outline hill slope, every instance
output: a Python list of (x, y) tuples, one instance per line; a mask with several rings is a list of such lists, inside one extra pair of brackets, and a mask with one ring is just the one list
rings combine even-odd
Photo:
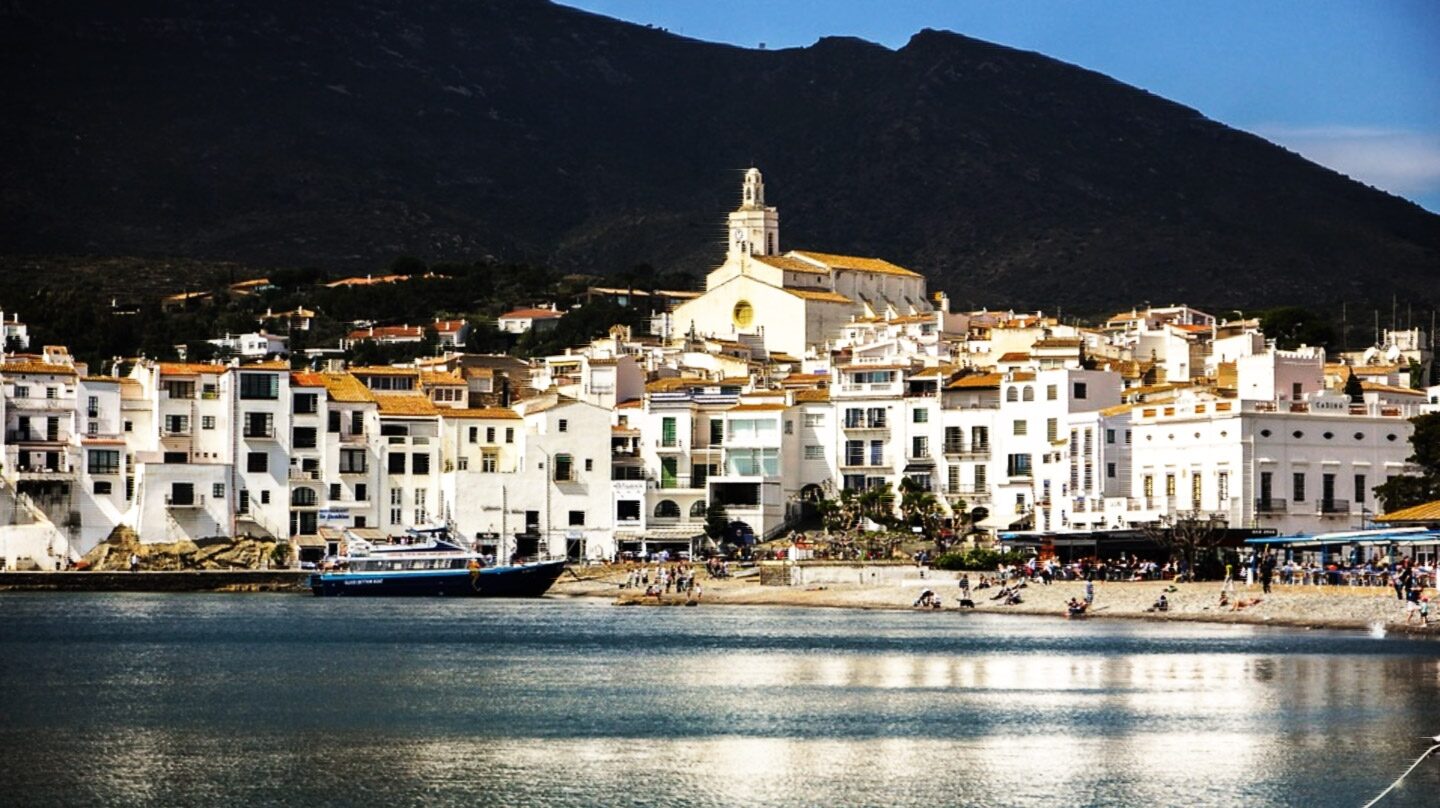
[(1213, 305), (1440, 297), (1440, 218), (1158, 97), (1058, 61), (943, 32), (923, 31), (896, 52), (854, 39), (826, 39), (804, 50), (752, 51), (691, 40), (549, 4), (522, 0), (362, 0), (333, 7), (273, 0), (147, 0), (135, 3), (0, 1), (0, 73), (6, 119), (0, 129), (0, 251), (184, 256), (274, 264), (366, 269), (405, 252), (431, 259), (494, 256), (601, 273), (640, 262), (704, 272), (723, 254), (721, 219), (737, 202), (740, 169), (754, 163), (766, 171), (770, 201), (780, 206), (782, 247), (880, 255), (922, 271), (962, 302), (1096, 307), (1148, 299)]

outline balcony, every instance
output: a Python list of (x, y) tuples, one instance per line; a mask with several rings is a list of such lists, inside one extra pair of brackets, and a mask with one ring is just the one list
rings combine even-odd
[(339, 436), (339, 442), (342, 444), (366, 444), (368, 436), (365, 431), (358, 432), (342, 433)]
[(1350, 512), (1350, 504), (1349, 500), (1337, 499), (1332, 498), (1330, 499), (1322, 499), (1316, 502), (1316, 512), (1323, 516), (1348, 516)]
[(890, 465), (888, 458), (882, 457), (847, 457), (840, 464), (841, 468), (862, 469), (869, 469), (888, 468)]
[(161, 434), (161, 438), (184, 437), (190, 437), (193, 431), (191, 427), (187, 425), (185, 426), (178, 426), (173, 428), (169, 427), (162, 427)]
[(48, 466), (41, 466), (17, 465), (12, 468), (15, 481), (63, 481), (77, 479), (78, 471), (75, 467), (63, 465), (54, 467)]
[(194, 509), (203, 508), (205, 499), (203, 495), (177, 496), (167, 494), (164, 498), (166, 508), (179, 509)]
[(655, 445), (658, 450), (664, 452), (683, 452), (685, 449), (684, 443), (676, 439), (656, 439)]
[(276, 436), (276, 431), (273, 425), (257, 426), (253, 426), (247, 424), (242, 434), (245, 439), (273, 440)]
[(987, 443), (986, 444), (973, 445), (968, 449), (963, 449), (954, 453), (951, 456), (959, 460), (981, 460), (988, 459), (992, 453)]
[(75, 402), (74, 398), (67, 399), (63, 398), (42, 398), (20, 397), (8, 399), (7, 404), (12, 410), (37, 411), (69, 411), (75, 408)]
[(951, 496), (960, 498), (965, 500), (967, 504), (989, 502), (991, 498), (988, 487), (960, 486), (949, 490)]
[(1256, 514), (1283, 514), (1287, 512), (1287, 503), (1286, 499), (1267, 498), (1256, 499), (1255, 508)]
[(357, 466), (347, 466), (342, 464), (339, 470), (339, 475), (346, 476), (367, 475), (368, 471), (368, 464), (361, 464)]
[(309, 470), (290, 468), (288, 478), (292, 481), (318, 481), (320, 478), (320, 470)]
[(844, 424), (843, 428), (852, 431), (887, 431), (889, 427), (886, 419), (876, 419), (861, 421), (857, 420), (853, 421), (847, 419)]

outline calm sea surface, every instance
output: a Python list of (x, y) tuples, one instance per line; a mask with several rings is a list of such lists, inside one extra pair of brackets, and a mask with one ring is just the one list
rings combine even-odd
[[(584, 601), (345, 600), (273, 595), (81, 595), (0, 593), (0, 801), (7, 805), (240, 805), (771, 806), (912, 805), (1361, 806), (1427, 748), (1419, 736), (1440, 734), (1440, 643), (1359, 634), (896, 612), (707, 607), (692, 609), (617, 608)], [(1424, 763), (1382, 806), (1440, 806), (1440, 758)]]

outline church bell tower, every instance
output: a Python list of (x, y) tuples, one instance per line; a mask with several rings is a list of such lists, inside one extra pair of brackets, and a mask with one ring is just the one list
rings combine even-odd
[(763, 178), (760, 171), (753, 167), (745, 172), (742, 188), (742, 205), (728, 216), (728, 258), (743, 255), (779, 255), (778, 226), (778, 212), (776, 208), (765, 206)]

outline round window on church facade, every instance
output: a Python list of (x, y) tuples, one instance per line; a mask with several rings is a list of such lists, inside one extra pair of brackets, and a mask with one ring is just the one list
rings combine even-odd
[(754, 313), (752, 305), (748, 301), (742, 300), (735, 304), (732, 314), (733, 321), (738, 328), (749, 328), (753, 321)]

